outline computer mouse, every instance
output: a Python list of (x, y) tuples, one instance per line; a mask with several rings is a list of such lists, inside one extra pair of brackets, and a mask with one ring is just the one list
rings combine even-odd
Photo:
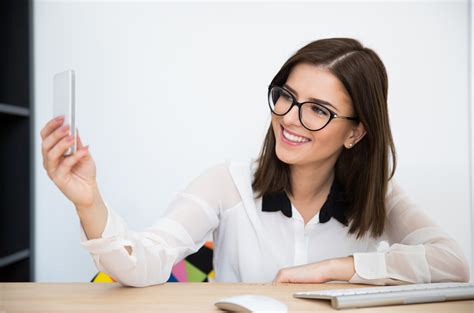
[(288, 310), (287, 305), (273, 298), (267, 296), (259, 295), (252, 295), (248, 294), (246, 295), (240, 295), (224, 298), (219, 300), (214, 304), (217, 308), (228, 311), (241, 312), (287, 312)]

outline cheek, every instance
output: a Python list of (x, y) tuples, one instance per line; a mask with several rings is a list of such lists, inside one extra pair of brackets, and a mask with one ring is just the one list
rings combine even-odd
[(272, 117), (271, 121), (274, 134), (277, 139), (280, 131), (281, 117), (277, 116), (273, 114), (272, 113)]
[(317, 143), (315, 149), (320, 149), (318, 150), (324, 151), (328, 154), (331, 154), (338, 150), (343, 146), (346, 135), (345, 129), (339, 128), (329, 128), (325, 131), (317, 132), (314, 137), (314, 141)]

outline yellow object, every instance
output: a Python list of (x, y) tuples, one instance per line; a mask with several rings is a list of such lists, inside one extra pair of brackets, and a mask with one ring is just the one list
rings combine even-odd
[(214, 279), (215, 278), (215, 274), (214, 271), (211, 271), (208, 276), (210, 279)]
[(110, 276), (102, 272), (98, 272), (96, 276), (93, 278), (91, 282), (105, 283), (112, 282), (116, 282)]

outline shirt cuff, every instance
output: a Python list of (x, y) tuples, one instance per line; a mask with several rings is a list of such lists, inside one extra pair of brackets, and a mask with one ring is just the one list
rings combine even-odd
[(368, 284), (381, 285), (385, 285), (385, 278), (387, 278), (387, 273), (384, 253), (380, 252), (370, 252), (368, 253), (354, 253), (353, 256), (354, 261), (355, 273), (349, 281), (351, 283)]
[(348, 283), (366, 284), (375, 285), (393, 285), (406, 284), (406, 282), (401, 281), (390, 278), (387, 271), (386, 256), (384, 252), (368, 252), (366, 253), (354, 253), (353, 256), (354, 261), (355, 273)]
[(81, 245), (92, 254), (102, 254), (107, 253), (111, 251), (119, 249), (126, 245), (132, 245), (127, 239), (125, 241), (126, 225), (122, 218), (116, 213), (108, 207), (107, 203), (105, 203), (107, 211), (107, 221), (103, 232), (102, 233), (101, 238), (93, 239), (88, 239), (86, 234), (81, 223), (80, 226), (80, 237)]

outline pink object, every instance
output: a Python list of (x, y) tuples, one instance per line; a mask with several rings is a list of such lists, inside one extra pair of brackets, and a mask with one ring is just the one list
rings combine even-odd
[(172, 273), (176, 279), (180, 282), (188, 282), (188, 279), (186, 270), (185, 265), (185, 261), (183, 260), (173, 266), (172, 271)]

